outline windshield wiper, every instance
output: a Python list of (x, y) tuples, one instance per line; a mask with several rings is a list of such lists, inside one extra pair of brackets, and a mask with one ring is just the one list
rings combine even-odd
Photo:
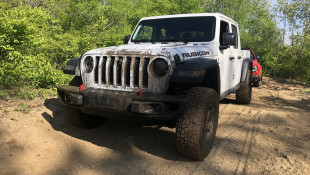
[(156, 43), (152, 40), (143, 39), (139, 40), (133, 40), (134, 43), (139, 44), (143, 42), (147, 42)]

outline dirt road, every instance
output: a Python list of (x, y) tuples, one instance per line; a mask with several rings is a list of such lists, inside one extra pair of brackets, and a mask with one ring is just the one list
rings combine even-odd
[(203, 161), (193, 161), (178, 155), (175, 149), (174, 129), (162, 127), (142, 127), (130, 121), (107, 121), (100, 127), (90, 130), (84, 130), (73, 127), (64, 120), (62, 109), (55, 96), (45, 100), (39, 99), (24, 101), (30, 104), (31, 111), (27, 114), (13, 110), (22, 101), (11, 101), (0, 100), (0, 174), (103, 174), (177, 174), (295, 174), (310, 174), (310, 93), (304, 90), (309, 91), (310, 87), (303, 85), (266, 77), (261, 87), (253, 89), (253, 99), (251, 105), (237, 105), (233, 94), (220, 103), (220, 117), (216, 140), (210, 155)]

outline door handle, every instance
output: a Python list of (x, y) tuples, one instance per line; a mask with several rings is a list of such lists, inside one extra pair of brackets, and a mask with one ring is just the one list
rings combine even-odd
[(239, 56), (238, 55), (238, 59), (241, 59), (243, 57)]
[(235, 59), (235, 57), (229, 57), (229, 60), (231, 60)]

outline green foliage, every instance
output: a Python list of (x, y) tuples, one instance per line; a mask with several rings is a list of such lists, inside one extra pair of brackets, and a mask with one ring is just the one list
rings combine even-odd
[[(9, 94), (5, 91), (0, 91), (0, 99), (8, 100), (9, 96)], [(2, 108), (2, 107), (1, 106), (1, 108)]]
[(29, 105), (25, 103), (21, 103), (20, 105), (19, 103), (19, 106), (13, 110), (16, 111), (25, 113), (29, 113), (31, 110), (29, 107)]
[(69, 77), (62, 74), (62, 72), (58, 69), (63, 66), (65, 60), (73, 56), (78, 50), (69, 48), (72, 43), (64, 44), (65, 39), (58, 39), (65, 37), (65, 34), (56, 35), (55, 32), (61, 31), (61, 28), (56, 26), (50, 25), (53, 23), (53, 19), (46, 13), (44, 9), (38, 8), (33, 8), (26, 6), (8, 8), (8, 5), (4, 5), (0, 7), (0, 31), (1, 35), (0, 44), (0, 68), (0, 78), (1, 84), (8, 86), (21, 86), (23, 85), (35, 87), (53, 87), (61, 83), (68, 81)]
[[(308, 48), (310, 47), (310, 2), (305, 0), (279, 0), (275, 9), (275, 14), (277, 15), (277, 19), (282, 22), (284, 27), (281, 31), (280, 36), (281, 39), (279, 43), (282, 43), (277, 47), (278, 55), (278, 59), (276, 63), (280, 64), (281, 71), (276, 72), (277, 75), (279, 75), (295, 79), (298, 79), (310, 83), (310, 59), (309, 61), (310, 52)], [(270, 70), (273, 72), (275, 70)]]
[(303, 89), (303, 92), (310, 94), (310, 88), (305, 88), (307, 89)]
[(10, 112), (10, 109), (6, 107), (5, 106), (3, 110), (4, 112), (5, 113), (6, 113)]

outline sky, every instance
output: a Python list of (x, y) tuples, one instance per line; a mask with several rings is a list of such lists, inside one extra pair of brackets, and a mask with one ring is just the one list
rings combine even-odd
[[(291, 41), (289, 37), (291, 34), (291, 32), (289, 30), (289, 26), (287, 25), (285, 29), (286, 29), (286, 31), (284, 43), (285, 44), (289, 45), (291, 42)], [(280, 19), (276, 19), (277, 27), (283, 29), (284, 29), (284, 26), (283, 22), (280, 21)], [(277, 0), (269, 0), (269, 3), (271, 7), (270, 6), (271, 10), (275, 5), (276, 3), (277, 5)], [(299, 32), (303, 31), (301, 30), (303, 29), (298, 29), (300, 30), (295, 30), (296, 33)], [(288, 0), (288, 2), (291, 2), (291, 0)]]

